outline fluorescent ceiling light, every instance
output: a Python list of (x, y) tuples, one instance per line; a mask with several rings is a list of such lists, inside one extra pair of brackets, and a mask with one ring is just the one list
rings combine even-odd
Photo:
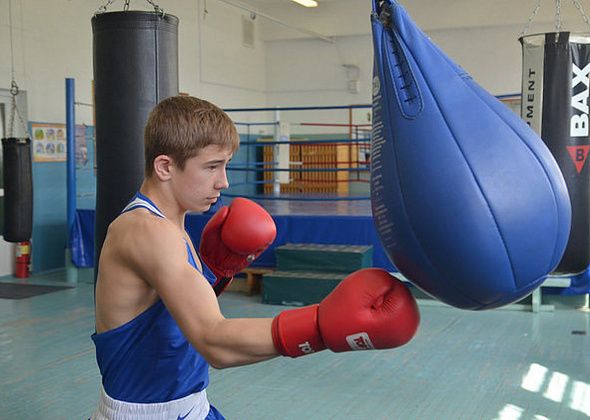
[(305, 7), (317, 7), (318, 5), (317, 1), (313, 0), (291, 0)]

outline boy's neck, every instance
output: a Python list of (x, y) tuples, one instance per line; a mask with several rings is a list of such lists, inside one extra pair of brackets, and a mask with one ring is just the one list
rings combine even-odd
[(142, 184), (139, 191), (153, 202), (160, 211), (164, 214), (166, 218), (175, 224), (184, 231), (184, 225), (186, 210), (181, 208), (179, 204), (175, 200), (173, 195), (165, 187), (162, 183), (158, 183), (149, 178), (145, 178)]

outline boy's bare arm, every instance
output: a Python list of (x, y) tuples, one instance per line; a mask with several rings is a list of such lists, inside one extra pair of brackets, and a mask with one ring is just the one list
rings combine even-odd
[(240, 319), (226, 319), (221, 313), (216, 296), (211, 286), (203, 276), (188, 263), (186, 244), (177, 229), (166, 223), (156, 223), (146, 232), (138, 233), (142, 238), (138, 243), (134, 253), (137, 257), (132, 263), (138, 272), (157, 292), (189, 341), (205, 358), (213, 367), (222, 368), (253, 363), (278, 356), (274, 346), (271, 331), (272, 318), (258, 319), (254, 318)]

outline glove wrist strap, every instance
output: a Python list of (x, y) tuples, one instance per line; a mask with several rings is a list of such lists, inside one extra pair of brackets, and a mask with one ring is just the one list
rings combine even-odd
[(272, 327), (272, 336), (276, 350), (284, 356), (297, 357), (327, 349), (321, 337), (318, 322), (318, 304), (301, 308), (288, 310), (282, 312), (273, 320)]

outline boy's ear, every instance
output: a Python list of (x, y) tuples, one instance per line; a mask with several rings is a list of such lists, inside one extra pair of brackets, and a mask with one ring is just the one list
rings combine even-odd
[(166, 155), (158, 155), (154, 160), (153, 165), (154, 173), (160, 180), (165, 181), (171, 178), (171, 167), (174, 166), (174, 161), (170, 156)]

